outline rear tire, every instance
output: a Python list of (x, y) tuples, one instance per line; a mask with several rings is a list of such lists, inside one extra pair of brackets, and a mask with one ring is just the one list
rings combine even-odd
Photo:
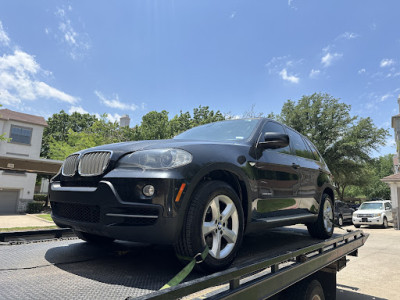
[(75, 230), (74, 231), (74, 232), (78, 238), (79, 238), (89, 243), (96, 244), (107, 244), (112, 243), (115, 239), (107, 237), (88, 233)]
[(304, 300), (325, 300), (323, 289), (319, 281), (317, 280), (313, 280), (308, 284), (305, 295)]
[(362, 226), (360, 225), (354, 225), (355, 228), (360, 228)]
[(334, 224), (333, 219), (334, 219), (333, 206), (332, 200), (328, 194), (325, 193), (322, 195), (319, 212), (317, 222), (306, 224), (310, 235), (313, 237), (321, 239), (326, 239), (331, 237), (333, 233), (334, 228)]
[(215, 272), (225, 269), (233, 262), (242, 241), (244, 225), (244, 218), (243, 209), (239, 198), (235, 191), (227, 183), (220, 181), (208, 181), (200, 185), (194, 193), (191, 199), (185, 221), (179, 241), (175, 246), (175, 251), (178, 258), (184, 263), (188, 263), (187, 259), (183, 261), (181, 257), (188, 257), (193, 258), (195, 255), (204, 251), (205, 247), (209, 247), (209, 253), (205, 259), (201, 264), (196, 264), (196, 268), (202, 271), (209, 272)]

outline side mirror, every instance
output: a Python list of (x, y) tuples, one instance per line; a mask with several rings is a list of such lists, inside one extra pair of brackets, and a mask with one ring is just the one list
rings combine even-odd
[(274, 149), (283, 148), (289, 145), (289, 137), (287, 134), (272, 132), (266, 132), (264, 136), (264, 140), (259, 143), (261, 147), (262, 147), (266, 149)]

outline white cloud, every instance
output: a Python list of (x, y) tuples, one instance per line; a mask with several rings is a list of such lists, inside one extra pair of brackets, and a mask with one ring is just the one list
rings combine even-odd
[(383, 67), (388, 67), (394, 64), (396, 62), (392, 59), (382, 59), (380, 63), (380, 67), (385, 68)]
[(320, 70), (318, 69), (312, 69), (310, 72), (309, 77), (312, 78), (317, 78), (320, 74)]
[[(73, 27), (71, 19), (68, 17), (68, 13), (72, 11), (72, 7), (69, 5), (67, 9), (61, 8), (57, 8), (55, 14), (59, 19), (58, 30), (60, 34), (55, 36), (58, 40), (67, 45), (68, 53), (72, 59), (76, 60), (81, 59), (86, 55), (91, 46), (90, 44), (90, 40), (87, 34), (83, 32), (79, 32)], [(47, 35), (51, 30), (47, 28), (46, 27), (45, 31)]]
[(293, 75), (288, 75), (287, 71), (286, 69), (282, 69), (280, 73), (279, 74), (283, 80), (284, 80), (294, 83), (298, 83), (300, 79), (298, 79), (300, 78)]
[(358, 73), (359, 74), (361, 74), (366, 73), (366, 69), (364, 68), (363, 68), (359, 70)]
[(130, 110), (134, 111), (138, 108), (137, 105), (133, 104), (127, 104), (120, 101), (119, 102), (119, 97), (116, 93), (116, 95), (114, 95), (114, 99), (107, 99), (102, 93), (98, 91), (94, 91), (94, 92), (99, 99), (100, 99), (103, 104), (109, 107), (124, 110)]
[(2, 44), (6, 46), (8, 46), (10, 41), (10, 40), (6, 32), (4, 31), (3, 26), (1, 20), (0, 23), (0, 44)]
[(82, 114), (87, 114), (89, 113), (80, 106), (71, 106), (68, 112), (70, 113), (68, 114), (71, 114), (75, 112)]
[(294, 0), (288, 0), (288, 6), (292, 9), (297, 10), (297, 8), (298, 7), (294, 6)]
[(268, 73), (271, 74), (275, 74), (279, 75), (282, 79), (289, 81), (293, 83), (298, 83), (300, 79), (298, 76), (290, 75), (287, 74), (289, 73), (293, 73), (293, 71), (292, 70), (297, 68), (304, 63), (304, 59), (300, 59), (294, 60), (289, 56), (281, 56), (279, 57), (274, 57), (267, 63), (265, 65), (268, 69)]
[(394, 96), (391, 94), (386, 94), (382, 96), (378, 99), (378, 102), (383, 102), (389, 98)]
[(230, 16), (231, 19), (235, 18), (237, 13), (236, 11), (233, 11)]
[(344, 55), (340, 53), (333, 53), (328, 52), (321, 58), (321, 62), (324, 67), (328, 67), (332, 65), (333, 62), (338, 60)]
[(392, 147), (396, 146), (396, 142), (395, 139), (391, 138), (388, 138), (386, 141), (386, 145), (390, 147)]
[(106, 119), (111, 122), (113, 123), (115, 122), (119, 122), (119, 121), (121, 117), (122, 116), (116, 113), (112, 114), (106, 114)]
[(0, 102), (7, 104), (14, 105), (19, 103), (23, 100), (35, 100), (39, 98), (54, 99), (72, 104), (78, 101), (78, 99), (50, 86), (44, 82), (36, 79), (37, 75), (42, 74), (48, 75), (48, 73), (42, 70), (39, 65), (35, 60), (34, 56), (28, 54), (20, 50), (15, 50), (13, 54), (8, 55), (4, 54), (0, 59)]
[(344, 39), (348, 40), (357, 38), (359, 36), (355, 33), (350, 32), (346, 32), (342, 34), (337, 37), (336, 40), (343, 39)]

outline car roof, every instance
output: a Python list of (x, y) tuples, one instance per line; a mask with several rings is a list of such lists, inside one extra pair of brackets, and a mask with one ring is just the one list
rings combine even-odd
[(375, 200), (373, 201), (367, 201), (363, 203), (380, 203), (391, 202), (391, 200)]

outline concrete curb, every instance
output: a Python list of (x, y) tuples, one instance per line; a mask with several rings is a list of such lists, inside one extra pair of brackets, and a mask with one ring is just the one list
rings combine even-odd
[(39, 217), (36, 215), (40, 215), (38, 214), (27, 214), (25, 215), (30, 216), (42, 221), (52, 224), (56, 225), (55, 224), (53, 221), (49, 221)]

